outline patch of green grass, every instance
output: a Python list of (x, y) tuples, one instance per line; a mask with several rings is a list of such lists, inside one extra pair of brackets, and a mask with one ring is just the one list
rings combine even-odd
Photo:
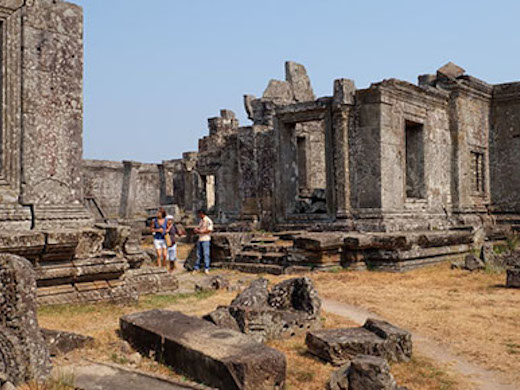
[(508, 246), (502, 245), (494, 245), (493, 248), (493, 253), (497, 255), (500, 255), (505, 253), (508, 252)]
[(141, 298), (137, 306), (141, 309), (158, 309), (166, 307), (183, 301), (189, 299), (203, 300), (208, 298), (214, 295), (214, 291), (197, 291), (199, 292), (168, 295), (149, 295), (141, 297)]
[(520, 355), (520, 345), (515, 343), (510, 343), (506, 344), (507, 349), (507, 353), (513, 355)]
[(119, 355), (116, 353), (112, 353), (111, 357), (110, 357), (113, 362), (117, 364), (124, 365), (128, 364), (129, 361), (125, 356)]
[(20, 388), (26, 390), (75, 390), (75, 378), (73, 373), (69, 372), (59, 372), (55, 374), (44, 383), (32, 382), (25, 385)]
[(520, 244), (520, 236), (517, 234), (515, 234), (507, 238), (507, 244), (510, 251), (512, 252), (516, 250)]
[(501, 265), (497, 264), (490, 263), (486, 263), (485, 265), (484, 272), (488, 274), (500, 274), (505, 272), (505, 267)]
[[(70, 316), (94, 313), (100, 315), (107, 314), (114, 315), (115, 313), (124, 314), (124, 306), (115, 304), (105, 303), (97, 304), (71, 304), (44, 306), (39, 308), (39, 315), (56, 316)], [(204, 291), (204, 292), (164, 295), (147, 295), (141, 297), (138, 304), (134, 305), (136, 308), (145, 310), (165, 308), (170, 305), (178, 303), (188, 299), (203, 300), (213, 295), (214, 291)]]

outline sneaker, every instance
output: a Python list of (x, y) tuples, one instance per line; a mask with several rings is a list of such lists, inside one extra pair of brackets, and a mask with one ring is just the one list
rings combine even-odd
[(209, 270), (207, 269), (205, 269), (204, 272), (205, 274), (209, 274)]

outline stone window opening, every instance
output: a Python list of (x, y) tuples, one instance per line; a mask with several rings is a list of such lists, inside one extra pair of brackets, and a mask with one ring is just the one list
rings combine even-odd
[(414, 199), (424, 199), (426, 195), (424, 164), (424, 128), (423, 124), (406, 120), (405, 123), (405, 138), (406, 160), (406, 197)]
[(481, 195), (485, 193), (485, 162), (484, 157), (486, 156), (481, 152), (471, 151), (472, 177), (473, 181), (472, 188), (474, 192)]

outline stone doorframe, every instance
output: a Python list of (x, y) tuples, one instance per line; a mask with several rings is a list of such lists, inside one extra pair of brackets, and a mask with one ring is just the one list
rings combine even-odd
[[(335, 153), (333, 137), (332, 112), (332, 100), (328, 97), (317, 101), (284, 106), (277, 108), (274, 120), (277, 156), (275, 178), (274, 215), (278, 223), (291, 222), (320, 221), (333, 221), (336, 217), (336, 199), (334, 157)], [(310, 122), (311, 121), (324, 121), (325, 141), (326, 191), (327, 214), (297, 214), (293, 213), (298, 193), (297, 150), (295, 128), (298, 123)]]

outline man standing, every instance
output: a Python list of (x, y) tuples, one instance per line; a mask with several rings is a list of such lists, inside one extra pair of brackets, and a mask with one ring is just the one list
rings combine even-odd
[(202, 258), (204, 258), (205, 274), (209, 273), (210, 263), (210, 250), (211, 234), (213, 231), (213, 221), (206, 215), (206, 211), (204, 209), (200, 209), (198, 213), (200, 220), (198, 227), (193, 231), (199, 235), (197, 246), (197, 257), (196, 262), (194, 267), (194, 271), (198, 271), (200, 269), (200, 265)]

